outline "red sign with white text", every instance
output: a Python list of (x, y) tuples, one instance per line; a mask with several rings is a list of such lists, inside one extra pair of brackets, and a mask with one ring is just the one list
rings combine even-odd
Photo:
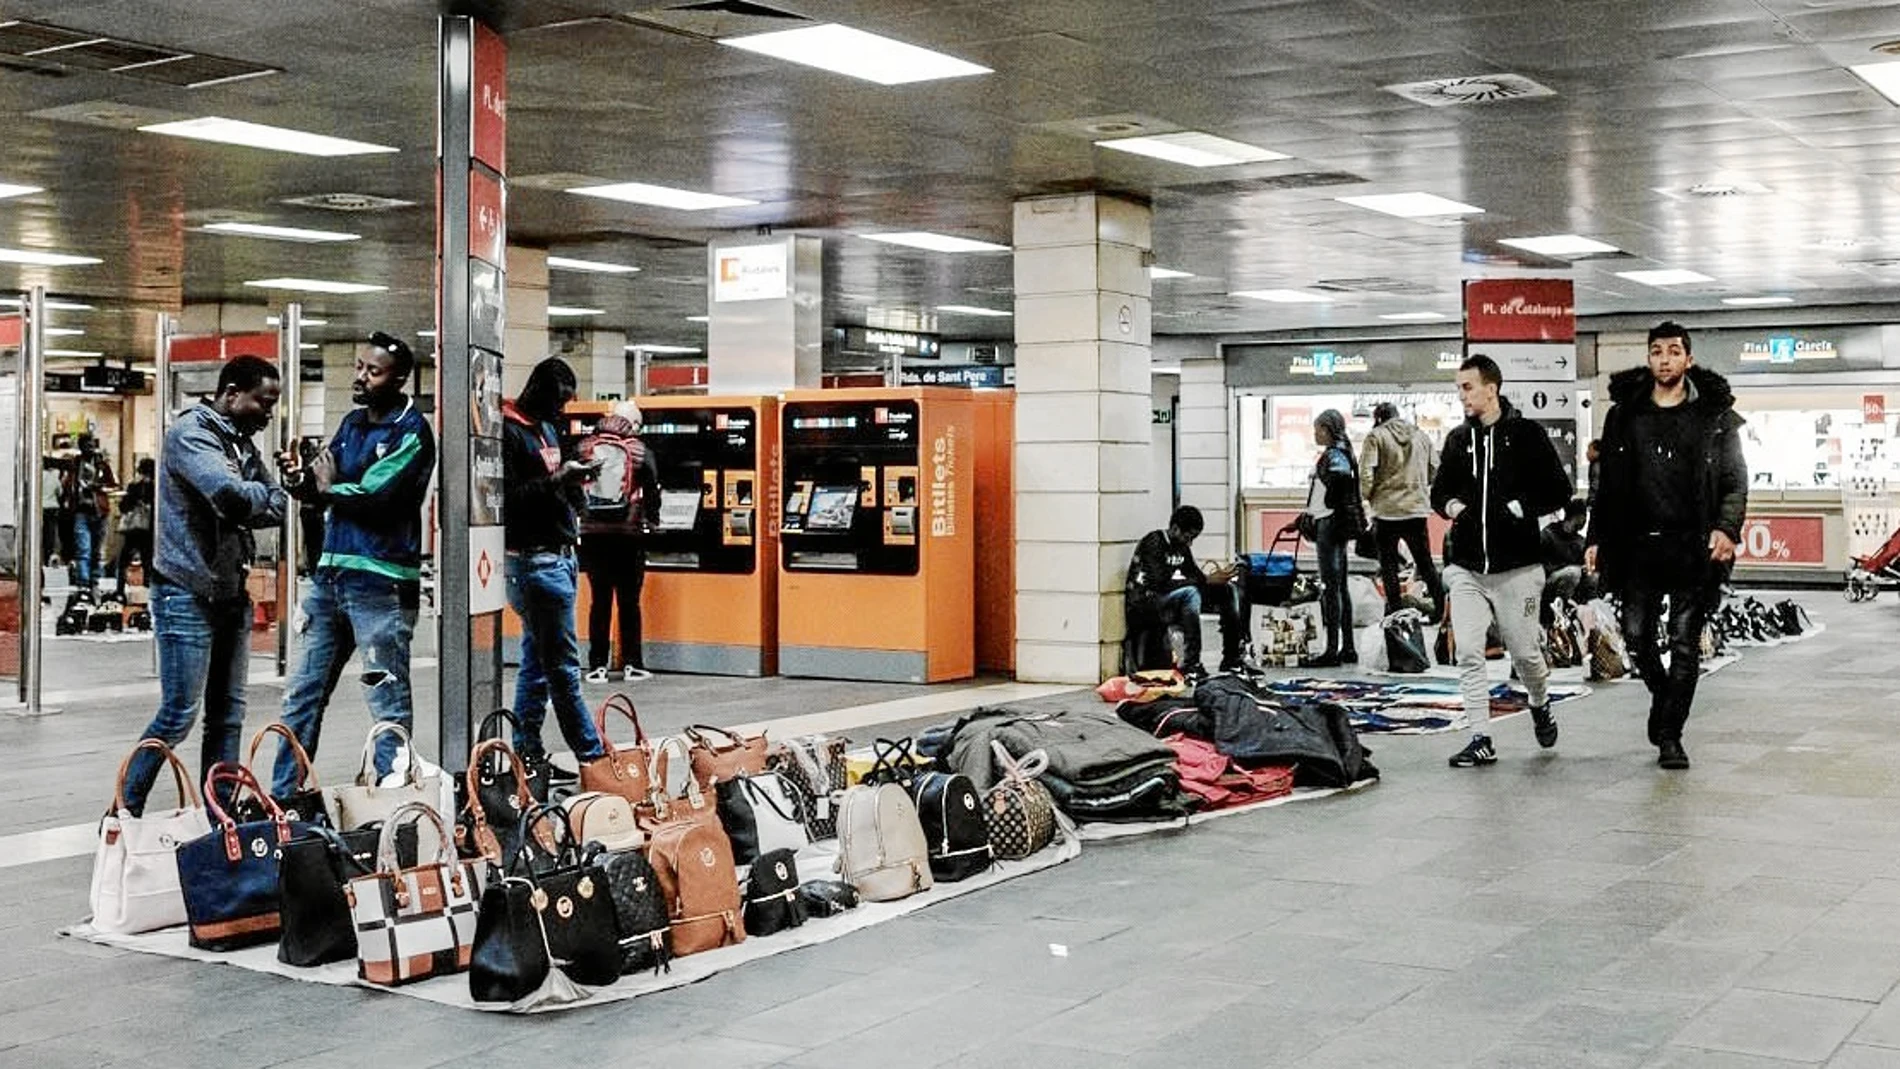
[(1746, 519), (1741, 530), (1742, 537), (1737, 549), (1737, 561), (1739, 565), (1774, 567), (1819, 567), (1825, 564), (1824, 518), (1817, 514), (1751, 516)]
[(506, 44), (498, 34), (478, 22), (474, 29), (473, 55), (471, 155), (500, 174), (506, 174)]
[(1471, 341), (1494, 342), (1566, 342), (1575, 340), (1575, 304), (1573, 282), (1563, 279), (1492, 279), (1467, 281), (1464, 288), (1465, 310), (1465, 337)]
[(173, 339), (168, 350), (171, 363), (220, 362), (242, 355), (254, 356), (275, 362), (279, 355), (279, 335), (273, 331), (246, 334), (179, 337)]
[(1863, 396), (1863, 423), (1870, 425), (1885, 424), (1885, 413), (1884, 394), (1869, 394)]
[(469, 177), (469, 250), (471, 255), (499, 268), (505, 268), (505, 217), (504, 192), (500, 181), (479, 169), (471, 169)]

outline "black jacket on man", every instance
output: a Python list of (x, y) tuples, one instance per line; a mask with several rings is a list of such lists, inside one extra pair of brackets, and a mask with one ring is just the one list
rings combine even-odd
[(1544, 427), (1520, 415), (1508, 400), (1501, 400), (1503, 410), (1499, 419), (1488, 427), (1473, 416), (1448, 434), (1430, 497), (1433, 509), (1443, 517), (1451, 500), (1464, 504), (1446, 537), (1445, 562), (1488, 575), (1541, 564), (1541, 516), (1562, 510), (1575, 490)]
[(1173, 540), (1166, 529), (1149, 532), (1137, 545), (1127, 573), (1125, 585), (1125, 605), (1130, 612), (1153, 613), (1168, 594), (1183, 587), (1200, 587), (1206, 584), (1205, 575), (1192, 555), (1190, 546)]
[[(1646, 366), (1621, 371), (1610, 378), (1609, 393), (1613, 404), (1604, 422), (1600, 445), (1601, 484), (1597, 487), (1587, 541), (1598, 548), (1598, 568), (1608, 585), (1616, 589), (1628, 582), (1638, 541), (1649, 533), (1648, 517), (1641, 514), (1645, 493), (1642, 482), (1654, 470), (1637, 454), (1638, 423), (1658, 411), (1652, 400), (1654, 377)], [(1747, 505), (1748, 475), (1739, 430), (1745, 421), (1734, 409), (1734, 394), (1724, 376), (1696, 365), (1687, 372), (1688, 395), (1684, 415), (1693, 422), (1691, 436), (1698, 446), (1690, 458), (1693, 499), (1687, 512), (1697, 523), (1697, 543), (1705, 543), (1710, 532), (1720, 530), (1739, 544)]]

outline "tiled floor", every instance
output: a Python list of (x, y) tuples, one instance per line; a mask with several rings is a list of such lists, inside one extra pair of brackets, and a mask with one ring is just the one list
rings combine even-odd
[[(1500, 726), (1501, 764), (1462, 773), (1444, 767), (1457, 736), (1372, 739), (1387, 781), (1370, 791), (1221, 821), (1185, 833), (1090, 846), (1077, 862), (815, 948), (773, 957), (689, 988), (600, 1009), (521, 1020), (468, 1014), (366, 992), (298, 985), (228, 969), (118, 953), (58, 939), (52, 929), (83, 914), (87, 857), (0, 867), (0, 1066), (319, 1066), (488, 1064), (898, 1066), (1435, 1066), (1736, 1069), (1900, 1067), (1900, 765), (1891, 649), (1900, 609), (1890, 598), (1859, 607), (1819, 594), (1806, 596), (1830, 630), (1811, 642), (1756, 653), (1706, 681), (1688, 741), (1695, 769), (1662, 774), (1642, 740), (1640, 687), (1620, 684), (1567, 708), (1559, 749), (1539, 754), (1521, 719)], [(102, 804), (107, 774), (150, 705), (124, 699), (38, 721), (0, 720), (0, 835), (82, 821)], [(789, 681), (660, 680), (635, 690), (660, 729), (697, 719), (736, 722), (912, 696), (919, 690)], [(354, 748), (339, 741), (320, 760), (325, 776), (344, 776)], [(338, 740), (354, 735), (363, 716), (353, 694), (338, 714)], [(258, 686), (255, 706), (268, 709), (276, 691)]]

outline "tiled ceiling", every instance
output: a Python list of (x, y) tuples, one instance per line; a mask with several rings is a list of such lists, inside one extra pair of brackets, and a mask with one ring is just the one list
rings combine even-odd
[[(1157, 262), (1195, 277), (1156, 283), (1156, 330), (1175, 334), (1368, 325), (1393, 312), (1455, 312), (1459, 279), (1516, 270), (1574, 273), (1584, 314), (1718, 308), (1721, 296), (1777, 294), (1811, 305), (1892, 301), (1899, 272), (1900, 110), (1845, 70), (1900, 36), (1900, 0), (1564, 0), (1064, 0), (927, 3), (922, 0), (791, 0), (773, 5), (948, 52), (995, 69), (990, 76), (888, 89), (742, 52), (624, 17), (657, 4), (535, 0), (485, 4), (510, 39), (510, 236), (566, 255), (639, 264), (636, 276), (554, 275), (554, 302), (608, 309), (595, 323), (642, 341), (692, 344), (703, 337), (704, 241), (721, 231), (794, 230), (826, 237), (827, 317), (838, 324), (925, 312), (943, 304), (1008, 306), (1011, 258), (907, 252), (860, 239), (862, 232), (925, 228), (1007, 243), (1011, 200), (1038, 192), (1094, 188), (1153, 198)], [(102, 256), (93, 267), (0, 269), (0, 290), (39, 283), (98, 308), (61, 318), (89, 332), (71, 346), (137, 356), (149, 351), (152, 314), (188, 302), (265, 300), (243, 280), (286, 274), (377, 282), (387, 294), (305, 298), (320, 339), (386, 328), (413, 334), (430, 320), (436, 5), (405, 0), (191, 0), (16, 0), (4, 15), (282, 72), (195, 89), (31, 57), (0, 56), (0, 105), (8, 130), (0, 179), (48, 190), (0, 202), (0, 243)], [(1210, 132), (1289, 154), (1287, 161), (1201, 170), (1096, 148), (1081, 133), (1089, 120), (1117, 115)], [(398, 146), (399, 154), (323, 160), (151, 136), (124, 124), (213, 114)], [(760, 206), (692, 214), (574, 197), (533, 180), (560, 173), (749, 196)], [(1552, 96), (1429, 108), (1383, 86), (1503, 72), (1553, 90)], [(1391, 218), (1337, 203), (1336, 196), (1418, 190), (1486, 208), (1450, 226)], [(356, 231), (364, 241), (327, 247), (213, 235), (193, 228), (229, 219)], [(1513, 253), (1498, 238), (1565, 232), (1594, 236), (1629, 253), (1568, 264)], [(399, 198), (419, 206), (351, 215), (283, 204), (287, 198), (345, 192)], [(1276, 305), (1229, 297), (1231, 291), (1307, 287), (1349, 280), (1328, 304)], [(1620, 279), (1618, 270), (1691, 268), (1717, 281), (1668, 291)], [(1008, 336), (1009, 321), (943, 317), (950, 336)], [(1687, 191), (1700, 183), (1753, 183), (1767, 191), (1707, 198)]]

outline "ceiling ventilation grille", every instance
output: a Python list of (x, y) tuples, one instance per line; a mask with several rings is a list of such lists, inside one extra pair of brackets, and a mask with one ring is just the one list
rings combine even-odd
[(282, 203), (295, 206), (350, 213), (367, 213), (385, 211), (414, 206), (416, 202), (374, 195), (342, 192), (302, 196), (284, 199)]
[(28, 20), (0, 21), (0, 54), (73, 69), (109, 73), (186, 88), (200, 88), (232, 81), (280, 73), (282, 69), (235, 59), (195, 54), (189, 51), (130, 41)]
[(1252, 193), (1271, 192), (1364, 183), (1367, 179), (1352, 173), (1315, 171), (1254, 178), (1185, 184), (1165, 187), (1167, 192), (1195, 196), (1224, 197)]
[(709, 0), (709, 2), (670, 6), (628, 12), (624, 17), (628, 22), (701, 38), (715, 40), (783, 30), (814, 21), (805, 16), (743, 0)]
[(1387, 91), (1419, 104), (1436, 107), (1494, 103), (1522, 99), (1555, 96), (1555, 91), (1526, 77), (1514, 74), (1500, 74), (1487, 76), (1451, 78), (1383, 86)]
[(1328, 292), (1415, 296), (1429, 296), (1437, 292), (1434, 288), (1406, 280), (1392, 277), (1374, 276), (1370, 277), (1321, 280), (1314, 283), (1310, 288)]

